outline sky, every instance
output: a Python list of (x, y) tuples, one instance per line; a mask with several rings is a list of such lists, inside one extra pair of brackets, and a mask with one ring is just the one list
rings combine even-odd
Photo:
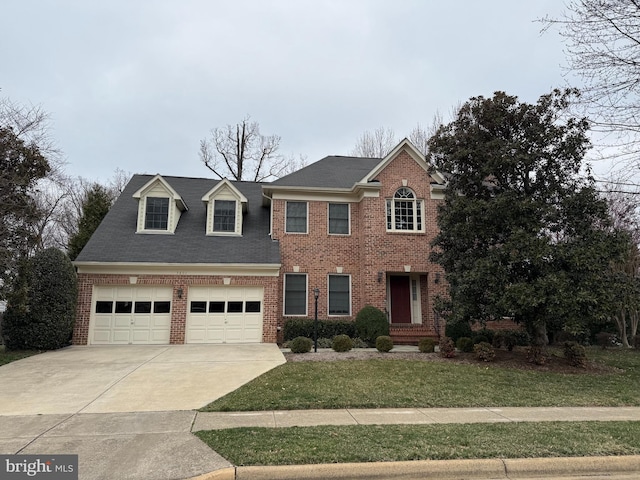
[(361, 133), (381, 127), (392, 128), (400, 141), (417, 123), (428, 127), (437, 111), (449, 120), (453, 107), (476, 95), (490, 96), (498, 89), (532, 103), (541, 95), (567, 84), (562, 40), (556, 30), (541, 34), (542, 25), (535, 20), (545, 16), (558, 17), (563, 9), (562, 1), (466, 0), (451, 1), (419, 0), (237, 0), (111, 0), (104, 2), (80, 0), (3, 0), (0, 18), (0, 96), (20, 104), (40, 106), (51, 115), (51, 135), (63, 153), (67, 174), (106, 182), (118, 167), (126, 172), (214, 178), (198, 158), (199, 143), (211, 129), (237, 123), (248, 115), (260, 124), (261, 133), (281, 136), (281, 154), (307, 157), (309, 164), (328, 155), (349, 155)]

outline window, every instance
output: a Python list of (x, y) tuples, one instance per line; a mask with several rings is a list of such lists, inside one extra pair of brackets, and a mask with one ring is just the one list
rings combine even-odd
[(146, 204), (145, 229), (152, 230), (167, 230), (168, 226), (169, 198), (153, 197), (147, 197)]
[(286, 233), (307, 233), (307, 202), (286, 202)]
[(190, 313), (206, 313), (206, 302), (202, 301), (192, 301), (190, 304)]
[(225, 311), (225, 302), (223, 301), (212, 301), (210, 302), (209, 303), (209, 313), (224, 313)]
[(307, 274), (285, 274), (284, 315), (307, 315)]
[(216, 232), (235, 232), (236, 214), (236, 202), (232, 200), (214, 200), (214, 208), (213, 231)]
[(165, 314), (170, 313), (170, 306), (171, 302), (169, 301), (158, 301), (153, 303), (153, 313), (156, 314)]
[(329, 234), (342, 234), (347, 235), (350, 233), (349, 224), (349, 204), (345, 203), (338, 204), (330, 203), (329, 206)]
[(132, 311), (132, 302), (128, 301), (117, 301), (115, 305), (115, 312), (116, 314), (127, 313), (131, 313)]
[(96, 304), (96, 312), (94, 313), (102, 313), (111, 314), (113, 310), (113, 302), (111, 301), (97, 301)]
[(406, 231), (423, 231), (422, 212), (423, 200), (417, 200), (413, 192), (406, 187), (402, 187), (395, 192), (393, 199), (387, 199), (387, 230)]
[(227, 304), (227, 313), (242, 313), (243, 311), (243, 302), (241, 301), (229, 301)]
[(261, 310), (261, 302), (259, 301), (247, 301), (245, 305), (245, 312), (248, 313), (259, 313)]
[(329, 275), (329, 315), (350, 315), (350, 277), (347, 275)]
[(149, 301), (136, 301), (134, 307), (134, 313), (139, 314), (150, 313), (151, 311), (151, 302)]

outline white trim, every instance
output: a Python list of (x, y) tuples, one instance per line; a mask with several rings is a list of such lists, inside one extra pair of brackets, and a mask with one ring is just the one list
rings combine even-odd
[(176, 190), (159, 174), (157, 174), (133, 194), (132, 197), (136, 199), (139, 199), (146, 195), (146, 191), (152, 187), (156, 183), (160, 183), (167, 191), (169, 198), (173, 198), (179, 208), (183, 211), (187, 211), (188, 207)]
[(203, 195), (201, 200), (205, 202), (210, 201), (214, 194), (224, 186), (228, 187), (234, 194), (240, 202), (244, 203), (248, 202), (247, 198), (233, 185), (228, 179), (224, 178), (216, 184), (213, 188)]
[(98, 274), (143, 275), (196, 275), (219, 276), (279, 276), (281, 264), (189, 264), (167, 263), (144, 263), (134, 262), (130, 263), (118, 262), (73, 262), (79, 274)]
[[(404, 186), (395, 190), (392, 197), (385, 199), (385, 227), (387, 233), (402, 233), (406, 234), (417, 233), (423, 233), (426, 231), (425, 218), (425, 204), (424, 199), (418, 198), (414, 190), (409, 187)], [(415, 228), (410, 230), (408, 229), (397, 229), (395, 223), (395, 210), (396, 192), (401, 188), (410, 190), (413, 195), (413, 199), (408, 199), (398, 198), (397, 201), (407, 201), (413, 203), (413, 222), (416, 227), (419, 222), (421, 226), (421, 229)], [(391, 202), (391, 228), (389, 228), (388, 219), (388, 202)], [(419, 218), (418, 214), (418, 207), (419, 205), (421, 214)]]

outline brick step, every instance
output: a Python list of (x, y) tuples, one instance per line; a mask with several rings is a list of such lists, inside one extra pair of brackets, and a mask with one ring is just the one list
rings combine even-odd
[(419, 325), (390, 325), (390, 335), (394, 343), (398, 345), (417, 345), (422, 338), (428, 337), (437, 341), (437, 336), (433, 330), (433, 329)]

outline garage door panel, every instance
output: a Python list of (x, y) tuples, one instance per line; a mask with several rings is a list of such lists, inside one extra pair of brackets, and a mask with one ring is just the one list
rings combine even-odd
[(171, 316), (170, 311), (173, 292), (172, 287), (118, 286), (116, 287), (95, 287), (94, 292), (95, 302), (93, 306), (91, 344), (168, 344), (170, 338)]
[(262, 328), (263, 322), (262, 305), (264, 293), (262, 287), (208, 286), (198, 286), (189, 288), (186, 343), (245, 343), (249, 342), (260, 343), (262, 339)]

